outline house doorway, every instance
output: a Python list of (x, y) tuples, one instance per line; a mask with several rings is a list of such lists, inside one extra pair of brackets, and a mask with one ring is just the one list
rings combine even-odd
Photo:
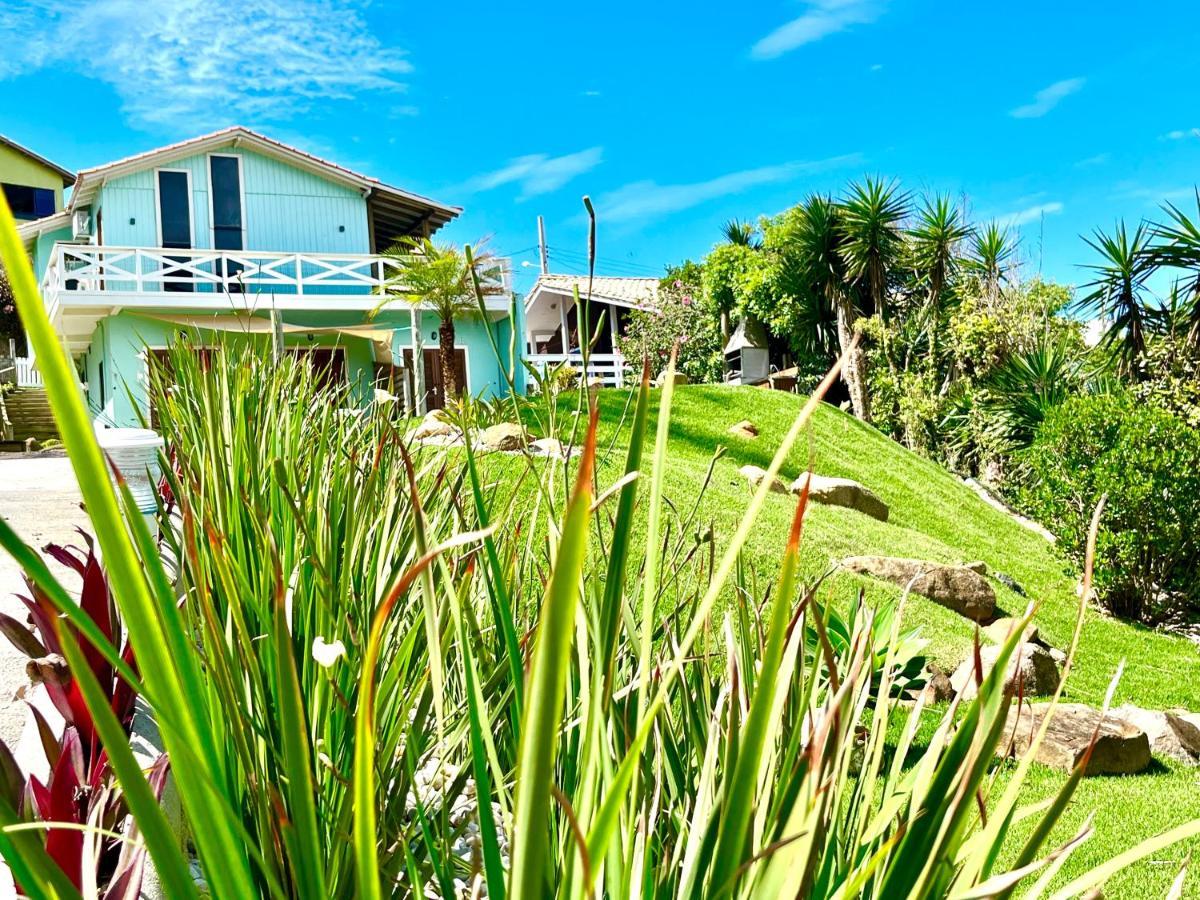
[[(425, 391), (425, 406), (427, 410), (442, 409), (446, 404), (445, 389), (442, 371), (440, 352), (437, 348), (423, 350), (423, 380)], [(460, 394), (469, 391), (465, 349), (455, 348), (455, 363), (456, 379)], [(409, 374), (410, 396), (415, 396), (415, 388), (411, 375), (413, 368), (413, 352), (410, 347), (403, 350), (405, 369)]]

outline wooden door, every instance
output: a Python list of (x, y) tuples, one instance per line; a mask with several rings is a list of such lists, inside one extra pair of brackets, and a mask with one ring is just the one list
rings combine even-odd
[[(440, 354), (437, 348), (430, 349), (426, 348), (423, 352), (423, 377), (425, 393), (425, 405), (427, 410), (440, 409), (444, 408), (446, 401)], [(455, 368), (460, 394), (468, 390), (466, 355), (465, 349), (455, 348)], [(406, 370), (409, 374), (410, 395), (416, 396), (411, 374), (413, 370), (413, 352), (410, 347), (403, 350)]]
[(345, 354), (343, 348), (324, 348), (314, 347), (291, 349), (287, 351), (299, 357), (307, 359), (315, 372), (319, 383), (326, 388), (339, 387), (345, 384), (347, 380)]

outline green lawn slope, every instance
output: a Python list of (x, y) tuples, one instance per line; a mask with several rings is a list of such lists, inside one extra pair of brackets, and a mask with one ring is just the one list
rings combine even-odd
[[(918, 456), (836, 408), (822, 404), (813, 419), (810, 436), (797, 442), (781, 474), (790, 480), (807, 470), (810, 452), (817, 474), (853, 478), (876, 492), (891, 508), (887, 524), (848, 509), (811, 505), (803, 538), (803, 569), (810, 581), (846, 555), (879, 554), (958, 563), (982, 560), (991, 574), (1005, 573), (1024, 587), (1028, 600), (991, 578), (1002, 612), (1019, 616), (1031, 600), (1039, 605), (1035, 621), (1050, 644), (1066, 649), (1076, 617), (1078, 577), (1051, 543), (986, 503), (948, 471)], [(746, 463), (766, 467), (804, 402), (804, 397), (752, 388), (680, 386), (675, 393), (665, 494), (679, 509), (689, 509), (700, 492), (714, 454), (725, 447), (703, 496), (699, 519), (713, 526), (719, 549), (744, 512), (752, 492), (737, 470)], [(1182, 707), (1200, 711), (1200, 650), (1184, 639), (1165, 635), (1088, 610), (1075, 670), (1066, 689), (1065, 700), (1099, 705), (1122, 659), (1126, 667), (1113, 701), (1160, 709)], [(1096, 812), (1096, 835), (1071, 858), (1065, 876), (1077, 874), (1147, 836), (1200, 815), (1200, 770), (1156, 763), (1149, 773), (1132, 777), (1087, 779), (1054, 839), (1067, 841), (1089, 812)], [(920, 628), (934, 661), (950, 669), (966, 657), (974, 635), (974, 624), (926, 599), (912, 596), (906, 608), (906, 624)], [(600, 487), (620, 477), (629, 425), (629, 390), (600, 391)], [(772, 494), (754, 530), (746, 556), (766, 579), (775, 571), (796, 498)], [(1164, 896), (1190, 846), (1167, 850), (1111, 882), (1108, 896)], [(842, 573), (827, 582), (836, 603), (848, 604), (863, 587), (870, 602), (900, 593), (891, 585)], [(1028, 791), (1031, 800), (1054, 792), (1063, 780), (1057, 773), (1038, 768)], [(754, 440), (730, 435), (729, 426), (748, 418), (760, 431)], [(1200, 896), (1200, 878), (1189, 876), (1187, 896)]]

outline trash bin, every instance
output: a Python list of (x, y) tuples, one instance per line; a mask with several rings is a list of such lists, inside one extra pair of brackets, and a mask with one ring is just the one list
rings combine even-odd
[(101, 449), (120, 473), (127, 484), (136, 505), (146, 518), (153, 534), (153, 517), (157, 510), (157, 488), (161, 473), (158, 454), (164, 445), (164, 439), (152, 430), (133, 428), (107, 428), (98, 430), (97, 439)]

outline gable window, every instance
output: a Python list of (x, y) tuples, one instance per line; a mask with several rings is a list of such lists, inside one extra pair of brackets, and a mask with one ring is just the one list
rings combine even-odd
[(4, 183), (0, 185), (15, 218), (22, 220), (32, 220), (55, 214), (55, 195), (54, 190), (13, 184)]
[(240, 157), (213, 155), (209, 157), (210, 169), (210, 183), (212, 210), (213, 248), (220, 250), (243, 250), (243, 216), (241, 197)]

